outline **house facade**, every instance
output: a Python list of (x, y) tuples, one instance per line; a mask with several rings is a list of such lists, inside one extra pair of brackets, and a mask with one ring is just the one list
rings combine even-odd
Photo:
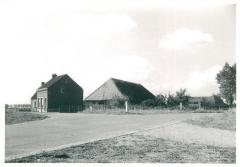
[(85, 104), (86, 108), (91, 107), (89, 106), (96, 108), (108, 108), (119, 107), (124, 106), (124, 105), (126, 101), (130, 104), (139, 104), (143, 101), (149, 99), (154, 99), (155, 97), (153, 94), (140, 84), (121, 80), (112, 78), (108, 80), (91, 94), (87, 97), (85, 99)]
[(55, 74), (53, 74), (51, 79), (47, 82), (46, 83), (42, 82), (41, 87), (38, 88), (36, 92), (31, 99), (32, 111), (45, 112), (75, 112), (83, 110), (83, 90), (74, 80), (70, 78), (67, 74), (58, 76)]

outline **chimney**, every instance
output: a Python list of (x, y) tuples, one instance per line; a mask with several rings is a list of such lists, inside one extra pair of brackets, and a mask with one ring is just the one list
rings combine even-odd
[(41, 86), (44, 86), (45, 82), (41, 82)]
[(57, 76), (57, 74), (52, 74), (52, 78), (56, 78)]

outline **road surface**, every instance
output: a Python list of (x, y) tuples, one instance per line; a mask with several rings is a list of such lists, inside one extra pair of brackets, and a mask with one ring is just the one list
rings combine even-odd
[(47, 113), (51, 117), (44, 120), (28, 122), (11, 125), (6, 125), (5, 156), (6, 160), (27, 156), (45, 151), (48, 151), (67, 147), (97, 140), (109, 138), (139, 131), (159, 127), (166, 126), (188, 119), (208, 115), (210, 114), (198, 113), (164, 114), (146, 115), (121, 115), (99, 114), (73, 113)]

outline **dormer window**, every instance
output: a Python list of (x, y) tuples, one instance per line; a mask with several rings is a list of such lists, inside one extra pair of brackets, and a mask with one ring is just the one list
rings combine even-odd
[(63, 94), (64, 94), (64, 88), (60, 88), (60, 93)]

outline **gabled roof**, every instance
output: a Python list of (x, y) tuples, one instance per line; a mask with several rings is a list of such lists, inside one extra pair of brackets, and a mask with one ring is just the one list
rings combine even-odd
[(200, 97), (202, 96), (195, 97), (197, 96), (193, 97), (190, 97), (189, 100), (191, 102), (199, 102), (197, 101), (201, 102), (205, 100), (203, 99), (207, 97), (205, 96)]
[(31, 100), (36, 99), (37, 99), (37, 92), (35, 92), (33, 96), (32, 95)]
[(50, 79), (50, 80), (40, 87), (38, 89), (48, 88), (53, 85), (61, 79), (66, 76), (68, 75), (66, 74), (58, 76), (57, 76), (53, 78)]
[(226, 105), (220, 97), (215, 95), (213, 95), (211, 96), (194, 97), (190, 97), (189, 101), (192, 102), (204, 102), (210, 104), (208, 105), (212, 105), (225, 106)]
[(133, 103), (139, 103), (142, 101), (155, 98), (155, 96), (149, 91), (140, 84), (126, 81), (121, 80), (113, 78), (111, 78), (108, 80), (101, 86), (97, 89), (84, 100), (89, 101), (98, 101), (114, 99), (128, 100)]
[(131, 101), (140, 102), (144, 100), (150, 99), (154, 99), (156, 97), (153, 94), (140, 84), (126, 81), (121, 80), (112, 78), (113, 81), (121, 93), (127, 97)]

